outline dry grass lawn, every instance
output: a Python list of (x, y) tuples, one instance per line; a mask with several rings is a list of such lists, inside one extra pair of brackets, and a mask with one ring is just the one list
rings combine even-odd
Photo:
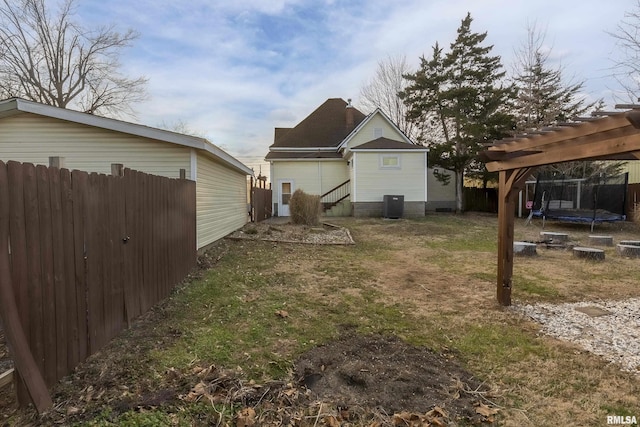
[[(295, 359), (320, 344), (330, 344), (346, 328), (360, 334), (373, 333), (397, 337), (412, 345), (449, 355), (489, 391), (487, 395), (498, 409), (496, 426), (605, 426), (607, 415), (640, 415), (640, 375), (620, 371), (619, 367), (574, 345), (541, 335), (538, 325), (497, 304), (495, 296), (497, 232), (496, 216), (468, 214), (464, 215), (430, 215), (421, 220), (339, 219), (330, 220), (349, 229), (357, 245), (325, 246), (255, 241), (226, 241), (216, 250), (217, 263), (197, 280), (177, 292), (150, 321), (124, 334), (55, 392), (59, 408), (75, 407), (73, 422), (95, 425), (157, 425), (186, 425), (233, 424), (233, 414), (207, 404), (196, 406), (177, 400), (164, 405), (156, 399), (151, 407), (139, 403), (146, 396), (186, 394), (195, 383), (187, 375), (176, 381), (178, 373), (187, 373), (195, 364), (235, 369), (249, 381), (289, 380)], [(512, 303), (616, 300), (640, 296), (640, 260), (617, 257), (614, 248), (606, 248), (606, 261), (597, 264), (573, 258), (570, 251), (538, 249), (538, 257), (515, 259)], [(613, 235), (615, 240), (640, 240), (640, 229), (632, 223), (597, 226), (595, 233)], [(589, 226), (548, 223), (545, 230), (569, 232), (572, 243), (588, 246)], [(539, 221), (525, 227), (523, 220), (516, 220), (515, 240), (537, 241), (542, 230)], [(313, 416), (305, 425), (322, 425), (323, 420)], [(91, 403), (85, 398), (91, 384)], [(110, 392), (116, 383), (119, 395)], [(30, 420), (16, 415), (13, 421)], [(127, 395), (126, 406), (121, 396)]]

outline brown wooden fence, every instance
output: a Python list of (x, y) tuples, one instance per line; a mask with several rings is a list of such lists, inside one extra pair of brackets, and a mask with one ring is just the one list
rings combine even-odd
[(272, 217), (272, 190), (268, 188), (266, 182), (259, 176), (257, 180), (251, 179), (250, 208), (251, 222), (259, 222)]
[(464, 201), (464, 207), (465, 211), (469, 211), (488, 212), (497, 213), (498, 201), (497, 188), (486, 188), (466, 187), (463, 189)]
[(636, 206), (640, 206), (640, 184), (636, 183), (632, 184), (628, 184), (627, 188), (626, 207), (626, 211), (625, 211), (628, 221), (633, 221), (637, 220), (640, 216), (636, 214)]
[[(112, 176), (10, 162), (0, 162), (0, 218), (0, 245), (0, 312), (18, 375), (18, 394), (23, 404), (28, 391), (38, 410), (47, 405), (47, 398), (38, 395), (38, 373), (49, 387), (71, 371), (76, 365), (101, 348), (135, 318), (169, 295), (170, 291), (192, 270), (196, 262), (195, 181), (169, 179), (129, 170), (124, 170), (124, 176)], [(20, 332), (28, 344), (28, 350), (38, 371), (34, 372), (28, 361), (29, 355), (14, 354), (25, 350), (20, 342)]]

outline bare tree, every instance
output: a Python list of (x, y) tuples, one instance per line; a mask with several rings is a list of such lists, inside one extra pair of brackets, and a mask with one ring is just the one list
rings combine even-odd
[(607, 33), (615, 39), (617, 49), (613, 58), (613, 75), (620, 85), (625, 95), (616, 96), (632, 103), (636, 103), (640, 95), (640, 0), (636, 0), (635, 7), (632, 11), (625, 12), (624, 19), (619, 23), (614, 31)]
[(79, 110), (87, 113), (114, 116), (134, 115), (130, 105), (146, 98), (145, 86), (148, 79), (142, 77), (130, 79), (121, 74), (119, 59), (121, 50), (129, 45), (138, 36), (132, 29), (120, 34), (111, 26), (100, 27), (94, 30), (86, 30), (74, 22), (75, 0), (63, 0), (55, 14), (48, 9), (45, 0), (3, 0), (0, 4), (0, 93), (5, 97), (19, 97), (59, 107)]
[(417, 143), (420, 136), (420, 132), (418, 124), (407, 120), (406, 117), (407, 108), (403, 101), (398, 94), (404, 90), (409, 82), (403, 77), (413, 72), (407, 63), (406, 56), (399, 56), (393, 57), (389, 56), (384, 60), (378, 62), (378, 67), (374, 76), (360, 89), (360, 96), (359, 105), (364, 111), (369, 112), (379, 108), (396, 124), (403, 133), (413, 141)]

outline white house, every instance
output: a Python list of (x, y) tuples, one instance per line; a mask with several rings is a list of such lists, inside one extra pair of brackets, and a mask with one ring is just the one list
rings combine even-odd
[(197, 137), (55, 107), (21, 99), (0, 100), (0, 159), (48, 165), (50, 157), (60, 158), (62, 167), (106, 174), (111, 173), (111, 164), (117, 163), (142, 172), (178, 179), (182, 169), (186, 178), (196, 181), (197, 248), (201, 249), (241, 227), (247, 222), (247, 175), (254, 173), (247, 166), (205, 139)]
[(322, 196), (322, 201), (328, 209), (337, 209), (346, 204), (353, 216), (381, 216), (388, 196), (403, 196), (403, 216), (424, 216), (427, 210), (455, 209), (455, 189), (453, 185), (444, 185), (435, 178), (434, 171), (427, 166), (427, 148), (413, 144), (385, 114), (379, 109), (366, 116), (350, 104), (339, 98), (332, 98), (325, 102), (296, 126), (290, 129), (276, 128), (274, 140), (265, 159), (270, 162), (273, 187), (273, 212), (279, 216), (289, 216), (288, 199), (296, 189)]

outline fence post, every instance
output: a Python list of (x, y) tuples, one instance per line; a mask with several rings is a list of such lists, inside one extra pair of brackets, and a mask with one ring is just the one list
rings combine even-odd
[(180, 179), (186, 179), (186, 169), (183, 169), (183, 168), (179, 170), (179, 175)]
[(120, 176), (120, 177), (124, 176), (124, 165), (120, 163), (112, 163), (111, 166), (111, 175), (116, 176)]
[(63, 157), (55, 156), (50, 156), (49, 159), (49, 167), (55, 167), (60, 169), (64, 167), (64, 159)]

